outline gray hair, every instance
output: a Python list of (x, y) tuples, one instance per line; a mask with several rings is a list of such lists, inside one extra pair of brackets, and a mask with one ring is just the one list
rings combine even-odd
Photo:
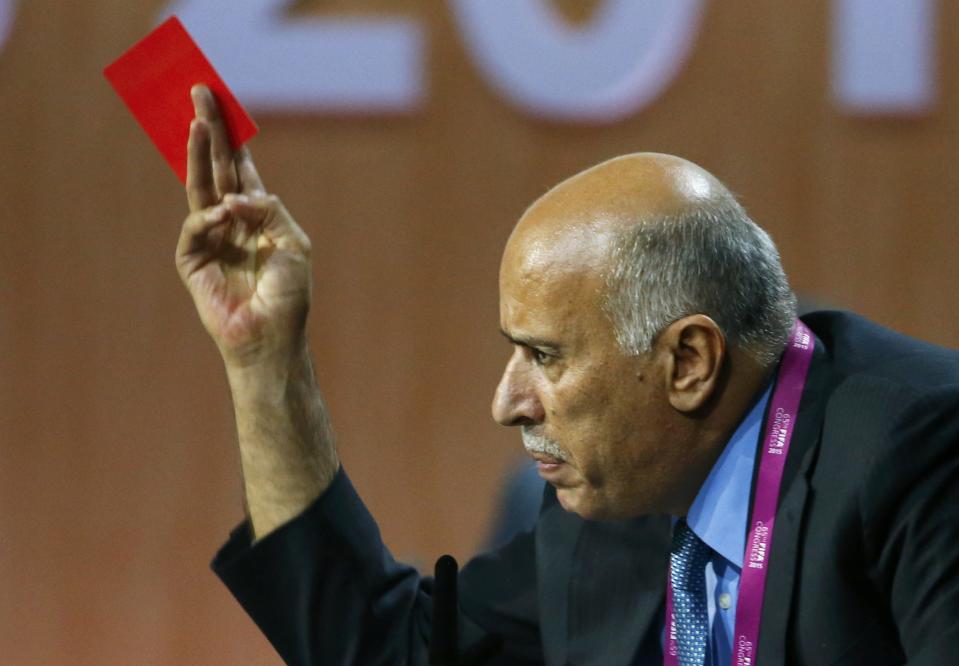
[(732, 195), (724, 192), (668, 217), (641, 220), (620, 234), (612, 246), (604, 308), (612, 321), (618, 343), (625, 353), (639, 355), (649, 352), (659, 334), (674, 321), (691, 314), (704, 314), (713, 319), (722, 330), (729, 344), (744, 350), (765, 366), (773, 364), (783, 351), (796, 315), (796, 299), (789, 286), (776, 248), (768, 234), (752, 221)]

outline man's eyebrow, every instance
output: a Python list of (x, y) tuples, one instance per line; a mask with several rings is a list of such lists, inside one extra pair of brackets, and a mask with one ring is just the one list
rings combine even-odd
[(518, 336), (511, 335), (504, 330), (500, 329), (500, 333), (509, 341), (514, 344), (530, 348), (543, 349), (558, 352), (561, 348), (557, 343), (533, 336), (522, 335)]

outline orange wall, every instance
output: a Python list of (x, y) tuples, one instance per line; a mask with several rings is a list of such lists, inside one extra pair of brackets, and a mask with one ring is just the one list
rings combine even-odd
[[(557, 180), (604, 158), (638, 149), (674, 152), (699, 162), (723, 178), (778, 241), (796, 290), (853, 309), (901, 330), (952, 346), (959, 344), (956, 207), (959, 202), (959, 4), (940, 2), (939, 106), (923, 118), (872, 120), (843, 116), (829, 99), (827, 1), (712, 2), (689, 62), (670, 88), (650, 107), (611, 127), (579, 127), (538, 121), (513, 110), (491, 91), (470, 63), (443, 2), (360, 2), (363, 12), (383, 7), (421, 17), (429, 34), (429, 102), (421, 112), (401, 118), (260, 117), (261, 134), (252, 144), (262, 175), (314, 238), (316, 301), (309, 325), (319, 373), (335, 419), (342, 457), (397, 554), (428, 562), (446, 550), (462, 557), (476, 547), (485, 531), (497, 480), (520, 452), (518, 436), (492, 424), (487, 405), (508, 349), (497, 330), (496, 273), (501, 246), (523, 207)], [(228, 395), (216, 352), (206, 338), (172, 266), (173, 247), (186, 206), (177, 183), (100, 75), (100, 69), (150, 28), (162, 2), (21, 0), (11, 38), (0, 56), (0, 583), (0, 664), (273, 664), (277, 657), (208, 570), (207, 561), (241, 513), (240, 483)], [(336, 11), (350, 2), (299, 3), (298, 11)]]

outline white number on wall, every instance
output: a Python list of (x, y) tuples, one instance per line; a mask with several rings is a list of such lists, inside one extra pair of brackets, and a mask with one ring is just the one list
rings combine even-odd
[(0, 50), (1, 52), (9, 36), (15, 13), (15, 4), (14, 0), (0, 0)]
[[(613, 122), (628, 116), (654, 101), (677, 76), (698, 35), (705, 9), (705, 0), (603, 0), (589, 24), (575, 27), (565, 22), (549, 0), (447, 0), (470, 55), (487, 82), (507, 101), (529, 114), (565, 122)], [(414, 110), (426, 96), (425, 26), (413, 17), (288, 18), (285, 11), (291, 0), (174, 0), (165, 15), (177, 13), (240, 98), (250, 108), (266, 112), (345, 113), (363, 114)], [(833, 95), (840, 109), (857, 114), (898, 114), (925, 111), (935, 100), (935, 0), (832, 0), (831, 74)], [(13, 13), (13, 0), (0, 0), (0, 45)]]
[(163, 18), (176, 13), (239, 99), (252, 110), (317, 112), (391, 112), (412, 110), (421, 102), (425, 94), (424, 36), (420, 24), (411, 19), (392, 17), (372, 18), (287, 18), (286, 13), (290, 0), (177, 0), (168, 6)]
[(861, 114), (884, 114), (917, 113), (927, 110), (934, 103), (936, 95), (935, 64), (935, 0), (833, 0), (832, 79), (833, 95), (844, 110)]
[(705, 3), (701, 0), (603, 0), (589, 24), (579, 27), (565, 23), (548, 0), (451, 0), (451, 6), (471, 55), (489, 83), (508, 100), (532, 114), (558, 120), (577, 121), (611, 121), (621, 119), (653, 101), (677, 75), (697, 36)]

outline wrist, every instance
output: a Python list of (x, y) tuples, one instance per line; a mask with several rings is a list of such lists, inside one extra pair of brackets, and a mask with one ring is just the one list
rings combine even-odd
[(224, 364), (231, 392), (235, 402), (265, 402), (282, 401), (286, 399), (292, 386), (306, 384), (315, 385), (311, 356), (305, 335), (287, 348), (256, 356), (234, 357), (224, 356)]

